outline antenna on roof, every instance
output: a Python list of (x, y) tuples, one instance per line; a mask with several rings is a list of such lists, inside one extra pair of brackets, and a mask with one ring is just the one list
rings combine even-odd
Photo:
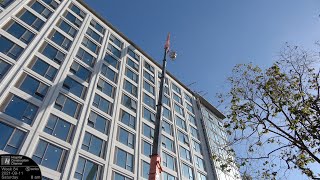
[(197, 81), (193, 82), (187, 85), (187, 87), (189, 87), (194, 84), (197, 83), (195, 82)]

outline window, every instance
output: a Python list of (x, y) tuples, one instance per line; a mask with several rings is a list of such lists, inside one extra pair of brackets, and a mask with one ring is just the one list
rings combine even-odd
[(97, 85), (97, 89), (99, 90), (110, 97), (113, 98), (116, 90), (116, 88), (107, 82), (99, 78)]
[(162, 136), (162, 143), (163, 147), (164, 147), (169, 150), (173, 152), (175, 152), (174, 147), (174, 142), (170, 139), (163, 135)]
[(64, 89), (73, 94), (79, 97), (80, 98), (84, 99), (86, 91), (86, 87), (80, 83), (68, 76), (67, 76), (63, 84), (63, 89)]
[(59, 4), (54, 0), (41, 0), (52, 8), (55, 9), (57, 8)]
[(90, 71), (77, 63), (78, 62), (73, 62), (73, 63), (70, 68), (70, 72), (71, 72), (81, 79), (88, 82), (90, 79), (91, 75), (91, 71)]
[(74, 38), (77, 32), (77, 30), (70, 25), (64, 21), (62, 20), (58, 26), (58, 27), (69, 35)]
[(128, 49), (128, 54), (133, 58), (139, 62), (140, 58), (141, 57), (134, 52), (132, 51), (134, 50)]
[(146, 69), (147, 69), (151, 72), (154, 73), (154, 67), (150, 65), (150, 64), (145, 61), (144, 60), (144, 65)]
[(123, 94), (122, 101), (122, 105), (123, 105), (128, 108), (134, 111), (135, 112), (136, 112), (137, 106), (137, 102), (129, 97), (127, 95)]
[(136, 97), (137, 97), (138, 89), (136, 86), (129, 82), (130, 81), (125, 80), (124, 83), (123, 88), (132, 95)]
[(40, 82), (34, 78), (29, 75), (25, 75), (25, 76), (21, 84), (18, 84), (19, 88), (19, 89), (36, 98), (40, 100), (43, 100), (47, 92), (49, 87), (43, 83)]
[(125, 72), (127, 77), (131, 79), (132, 80), (137, 83), (138, 81), (138, 75), (131, 70), (127, 68), (126, 67), (126, 71)]
[(118, 133), (117, 140), (123, 144), (129, 147), (134, 149), (135, 143), (135, 136), (131, 133), (124, 129), (120, 127), (118, 129)]
[(192, 99), (189, 95), (185, 94), (185, 98), (188, 102), (192, 103)]
[(186, 122), (184, 120), (177, 116), (175, 116), (176, 118), (176, 122), (177, 126), (181, 128), (186, 131), (187, 131), (186, 126)]
[(49, 134), (67, 142), (70, 142), (73, 126), (68, 122), (56, 116), (51, 114), (43, 131)]
[(79, 16), (80, 16), (83, 20), (86, 15), (86, 13), (85, 13), (78, 7), (73, 4), (72, 4), (70, 9)]
[(176, 112), (182, 116), (184, 116), (184, 112), (182, 107), (181, 107), (175, 103), (174, 105), (175, 111)]
[(201, 180), (207, 180), (206, 176), (198, 172), (198, 179)]
[(179, 96), (174, 93), (173, 94), (173, 99), (180, 104), (182, 104), (182, 100)]
[(123, 110), (121, 110), (121, 114), (120, 119), (121, 117), (120, 121), (133, 129), (135, 129), (136, 118), (130, 114)]
[(194, 180), (192, 168), (184, 164), (182, 164), (182, 176), (186, 178), (186, 179), (193, 180)]
[(111, 115), (112, 107), (112, 103), (107, 100), (96, 94), (95, 95), (93, 103), (93, 106), (110, 115)]
[(162, 130), (171, 135), (173, 135), (173, 131), (172, 126), (171, 124), (163, 120), (162, 123)]
[(8, 28), (6, 30), (8, 33), (12, 35), (18, 39), (19, 39), (26, 44), (29, 44), (34, 37), (35, 36), (32, 32), (28, 30), (24, 27), (18, 23), (13, 21), (12, 21)]
[(170, 168), (170, 169), (175, 171), (175, 165), (176, 167), (175, 162), (175, 158), (170, 155), (166, 153), (162, 152), (162, 165), (165, 167)]
[(111, 34), (109, 38), (109, 40), (119, 47), (121, 50), (123, 46), (123, 42), (121, 41), (113, 35)]
[(94, 57), (90, 54), (81, 48), (79, 48), (79, 49), (76, 56), (78, 58), (91, 67), (93, 67), (95, 63), (96, 59), (95, 57)]
[(109, 43), (107, 47), (108, 50), (114, 55), (119, 58), (121, 58), (121, 51), (119, 50)]
[(3, 78), (7, 73), (11, 67), (12, 66), (8, 63), (0, 59), (0, 80), (3, 79)]
[(87, 33), (86, 31), (87, 35), (88, 35), (99, 43), (101, 43), (102, 39), (102, 37), (97, 33), (90, 28), (88, 28)]
[(155, 81), (154, 76), (153, 76), (146, 71), (144, 69), (144, 78), (145, 78), (151, 82), (154, 83)]
[(189, 139), (187, 135), (178, 130), (177, 133), (178, 131), (177, 135), (178, 133), (178, 141), (179, 141), (184, 144), (189, 145)]
[(164, 86), (164, 93), (168, 95), (169, 95), (169, 90), (168, 86)]
[(134, 159), (133, 155), (119, 148), (116, 148), (116, 153), (115, 164), (119, 166), (132, 172), (133, 172), (133, 159)]
[(19, 56), (20, 56), (23, 51), (23, 48), (1, 35), (0, 36), (0, 52), (15, 60), (17, 60)]
[(148, 82), (144, 81), (144, 89), (150, 93), (154, 95), (154, 87), (150, 84)]
[(196, 138), (199, 139), (198, 134), (197, 128), (196, 130), (194, 127), (190, 126), (191, 135)]
[(35, 118), (36, 114), (38, 110), (38, 107), (31, 103), (15, 95), (10, 95), (9, 97), (8, 104), (5, 108), (3, 112), (8, 115), (30, 125)]
[(139, 65), (129, 58), (127, 58), (127, 65), (134, 69), (134, 70), (139, 71)]
[(109, 133), (110, 121), (104, 118), (96, 113), (92, 111), (91, 110), (88, 120), (88, 124), (87, 122), (88, 126), (89, 126), (104, 134), (108, 135)]
[(101, 73), (103, 75), (110, 80), (115, 83), (117, 83), (117, 73), (115, 72), (104, 64), (102, 64)]
[(154, 137), (154, 129), (147, 125), (143, 123), (143, 135), (151, 139), (155, 138)]
[(64, 15), (66, 16), (64, 17), (72, 23), (79, 28), (80, 27), (82, 23), (81, 20), (80, 20), (74, 16), (74, 15), (69, 12), (68, 12)]
[(160, 173), (162, 174), (162, 180), (176, 180), (175, 177), (165, 172)]
[(94, 20), (91, 20), (90, 25), (96, 29), (96, 30), (102, 34), (104, 34), (105, 28), (104, 28), (98, 23)]
[(1, 1), (0, 2), (0, 7), (4, 8), (4, 9), (9, 6), (13, 1), (14, 3), (14, 0), (3, 0)]
[(77, 167), (75, 173), (74, 178), (82, 180), (95, 179), (100, 179), (100, 176), (101, 166), (100, 166), (93, 162), (89, 160), (85, 159), (81, 157), (79, 157)]
[(195, 117), (188, 113), (188, 118), (189, 122), (193, 124), (194, 125), (196, 125), (196, 122)]
[(68, 51), (72, 43), (72, 41), (67, 38), (59, 32), (57, 31), (55, 31), (50, 38), (51, 40), (61, 47), (67, 51)]
[(106, 62), (115, 68), (119, 70), (119, 68), (120, 62), (111, 55), (107, 53), (105, 57), (104, 58), (105, 63)]
[(205, 171), (205, 167), (203, 159), (202, 159), (197, 156), (195, 156), (194, 160), (195, 158), (196, 167), (201, 170)]
[(163, 98), (163, 100), (162, 100), (164, 104), (165, 104), (170, 107), (170, 98), (168, 98), (168, 97), (164, 95)]
[(174, 84), (172, 84), (172, 89), (179, 94), (181, 94), (181, 89), (177, 86)]
[(103, 158), (104, 154), (104, 141), (101, 139), (91, 134), (92, 133), (85, 132), (85, 135), (83, 140), (81, 149), (82, 149), (91, 153), (95, 155)]
[(83, 45), (96, 54), (99, 52), (99, 46), (90, 40), (88, 38), (84, 37), (82, 43)]
[(0, 135), (1, 139), (0, 144), (0, 150), (6, 151), (7, 152), (11, 154), (17, 154), (24, 140), (26, 133), (16, 128), (10, 126), (1, 122), (0, 123)]
[(30, 12), (26, 10), (25, 11), (21, 16), (20, 19), (27, 24), (33, 28), (38, 31), (43, 27), (44, 23), (44, 21), (43, 21)]
[(143, 102), (150, 107), (154, 109), (156, 108), (155, 104), (155, 100), (151, 97), (144, 93), (143, 96)]
[(57, 171), (61, 172), (63, 168), (65, 159), (66, 155), (66, 150), (63, 149), (57, 146), (40, 139), (38, 143), (37, 147), (32, 157), (33, 160), (38, 164)]
[(125, 176), (115, 172), (114, 175), (114, 179), (112, 180), (133, 180), (131, 178), (125, 177)]
[(143, 118), (149, 121), (150, 122), (154, 123), (155, 121), (155, 114), (149, 110), (147, 108), (143, 107)]
[(55, 108), (67, 114), (68, 115), (73, 117), (77, 119), (80, 114), (81, 109), (81, 105), (62, 94), (60, 93), (57, 98), (54, 105)]
[(193, 139), (193, 144), (192, 142), (194, 151), (200, 154), (202, 154), (201, 145), (195, 141)]
[(142, 141), (142, 154), (148, 157), (150, 157), (150, 156), (152, 153), (152, 145), (149, 143), (145, 141)]
[(180, 153), (180, 157), (184, 159), (185, 160), (189, 161), (191, 164), (191, 158), (190, 151), (181, 146), (180, 147), (179, 149)]
[(186, 108), (192, 113), (194, 114), (194, 111), (192, 106), (188, 104), (186, 104)]
[(35, 72), (46, 78), (51, 81), (55, 78), (57, 71), (58, 70), (41, 59), (40, 58), (36, 58), (33, 65), (32, 65), (31, 69)]
[(141, 173), (143, 178), (148, 179), (149, 175), (150, 164), (144, 161), (142, 161), (142, 172)]
[(41, 53), (58, 64), (60, 65), (64, 60), (65, 58), (65, 54), (61, 52), (57, 49), (51, 45), (50, 44), (46, 44), (42, 52)]
[(171, 120), (171, 111), (168, 109), (164, 107), (162, 108), (163, 110), (162, 114), (163, 113), (162, 115), (164, 115), (162, 116), (169, 120)]
[(52, 12), (43, 5), (37, 1), (35, 1), (31, 6), (31, 8), (41, 15), (47, 19), (49, 18), (52, 13)]

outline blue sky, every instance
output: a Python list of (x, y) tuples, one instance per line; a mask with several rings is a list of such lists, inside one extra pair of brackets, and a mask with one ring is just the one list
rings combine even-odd
[(303, 46), (309, 49), (315, 49), (314, 42), (320, 39), (320, 0), (197, 0), (163, 0), (159, 1), (145, 0), (126, 1), (94, 0), (84, 0), (87, 4), (95, 10), (157, 61), (161, 63), (167, 32), (171, 32), (171, 47), (177, 51), (178, 57), (176, 61), (168, 63), (168, 70), (186, 85), (195, 82), (190, 88), (195, 91), (201, 91), (206, 92), (205, 98), (217, 106), (215, 94), (225, 89), (226, 79), (231, 73), (232, 67), (239, 63), (247, 63), (252, 62), (264, 68), (269, 66), (277, 59), (277, 55), (286, 42), (296, 45)]

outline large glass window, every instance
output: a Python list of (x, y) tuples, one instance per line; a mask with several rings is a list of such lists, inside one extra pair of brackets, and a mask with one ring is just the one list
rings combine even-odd
[(34, 119), (38, 110), (38, 107), (31, 103), (15, 95), (10, 95), (8, 100), (8, 104), (5, 108), (3, 112), (8, 115), (30, 125)]
[(149, 175), (150, 164), (144, 161), (142, 161), (142, 170), (141, 168), (142, 172), (141, 173), (143, 178), (148, 179)]
[(187, 130), (186, 127), (186, 122), (182, 119), (176, 115), (175, 117), (176, 121), (176, 125), (186, 131)]
[(144, 67), (150, 71), (150, 72), (154, 73), (154, 67), (150, 65), (150, 64), (145, 61), (144, 62)]
[(201, 180), (207, 180), (206, 176), (198, 172), (198, 179)]
[(181, 146), (180, 146), (179, 150), (180, 154), (179, 152), (181, 158), (182, 158), (190, 162), (191, 164), (191, 158), (190, 151)]
[(63, 20), (62, 19), (58, 26), (59, 28), (68, 34), (72, 37), (76, 37), (75, 36), (77, 32), (78, 31), (66, 22)]
[(182, 173), (183, 177), (189, 180), (194, 180), (194, 178), (192, 168), (182, 163)]
[(196, 138), (199, 139), (198, 130), (191, 126), (190, 127), (191, 135)]
[(162, 136), (162, 146), (169, 150), (173, 152), (175, 152), (174, 146), (174, 142), (170, 139), (167, 137), (163, 135)]
[(200, 154), (202, 154), (201, 146), (200, 143), (197, 142), (193, 140), (193, 144), (192, 142), (194, 151)]
[(139, 62), (140, 58), (140, 56), (134, 52), (132, 51), (134, 50), (128, 49), (128, 53), (131, 57)]
[(109, 133), (110, 121), (101, 116), (96, 113), (92, 111), (91, 110), (88, 120), (88, 124), (87, 122), (88, 126), (89, 126), (99, 131), (104, 134), (108, 135)]
[(115, 58), (111, 55), (107, 53), (105, 57), (104, 56), (104, 61), (113, 66), (114, 68), (119, 69), (120, 62)]
[(101, 25), (94, 20), (91, 20), (90, 25), (96, 29), (96, 30), (102, 34), (104, 34), (105, 28), (101, 27), (103, 26)]
[(72, 78), (68, 76), (67, 76), (63, 84), (63, 89), (64, 89), (73, 94), (79, 97), (80, 98), (84, 99), (84, 98), (86, 94), (86, 87)]
[(145, 78), (151, 82), (154, 83), (155, 81), (154, 76), (151, 75), (151, 74), (144, 70), (144, 78)]
[(165, 172), (160, 173), (162, 174), (162, 180), (176, 180), (175, 177)]
[(196, 126), (196, 121), (195, 117), (188, 113), (188, 118), (189, 122)]
[(144, 81), (144, 89), (150, 93), (154, 95), (155, 91), (154, 92), (154, 87), (150, 84), (148, 82)]
[(4, 8), (4, 9), (9, 6), (13, 1), (14, 3), (14, 0), (3, 0), (1, 1), (0, 2), (0, 7)]
[(44, 55), (55, 62), (60, 65), (64, 60), (65, 58), (65, 54), (61, 52), (57, 49), (51, 45), (50, 44), (46, 44), (42, 52), (43, 56)]
[(9, 70), (11, 66), (10, 64), (0, 59), (0, 80), (2, 80), (5, 75), (6, 75)]
[(54, 0), (41, 0), (52, 8), (55, 9), (57, 8), (59, 4)]
[(127, 65), (129, 66), (138, 72), (139, 70), (139, 65), (129, 58), (127, 58)]
[(124, 94), (123, 95), (122, 100), (122, 104), (126, 107), (134, 111), (135, 113), (137, 108), (137, 103), (136, 101), (132, 99), (128, 96)]
[(101, 73), (103, 75), (110, 80), (115, 83), (117, 83), (117, 73), (110, 68), (104, 64), (102, 64)]
[(186, 104), (186, 108), (192, 113), (194, 114), (194, 111), (192, 106), (188, 104)]
[(26, 75), (22, 81), (21, 84), (18, 84), (19, 88), (20, 89), (30, 95), (40, 100), (43, 100), (47, 92), (49, 87), (43, 83), (37, 80), (29, 75)]
[(65, 15), (65, 18), (71, 22), (72, 23), (79, 28), (81, 26), (82, 22), (82, 21), (77, 18), (72, 14), (69, 12), (68, 11)]
[(35, 1), (31, 6), (31, 8), (41, 15), (46, 18), (49, 18), (52, 13), (52, 12), (43, 5), (37, 1)]
[(64, 49), (68, 51), (72, 43), (73, 42), (59, 32), (57, 31), (55, 31), (50, 38), (50, 39)]
[(138, 81), (138, 75), (131, 70), (127, 68), (126, 69), (125, 73), (126, 75), (126, 76), (132, 80), (137, 83)]
[(167, 119), (172, 121), (171, 118), (171, 111), (168, 109), (164, 107), (163, 108), (163, 113), (162, 111), (163, 115), (162, 113), (163, 117), (165, 117)]
[(114, 178), (111, 180), (132, 180), (132, 178), (129, 178), (125, 176), (115, 172), (114, 174)]
[(138, 91), (138, 88), (134, 85), (128, 81), (126, 80), (124, 80), (124, 83), (123, 88), (132, 95), (136, 97), (137, 97), (138, 93), (137, 95)]
[(176, 85), (172, 83), (172, 89), (176, 92), (181, 95), (181, 89)]
[(112, 110), (112, 103), (98, 95), (99, 94), (95, 94), (93, 105), (94, 106), (101, 110), (102, 111), (110, 115)]
[(135, 117), (123, 110), (121, 110), (121, 112), (120, 121), (133, 129), (135, 129), (136, 119)]
[(83, 45), (93, 52), (97, 54), (99, 51), (99, 46), (90, 40), (86, 37), (84, 37), (82, 43)]
[(123, 144), (131, 148), (134, 148), (135, 144), (135, 138), (134, 134), (131, 133), (124, 129), (120, 127), (119, 126), (117, 140)]
[(57, 98), (54, 105), (55, 108), (65, 113), (70, 116), (74, 117), (74, 118), (78, 119), (78, 118), (80, 114), (81, 109), (81, 105), (79, 104), (75, 101), (71, 99), (60, 93)]
[(88, 82), (90, 79), (91, 75), (91, 71), (82, 66), (76, 62), (73, 62), (73, 63), (70, 68), (70, 72), (71, 72), (81, 79)]
[(99, 78), (97, 85), (97, 89), (98, 89), (104, 93), (105, 94), (112, 98), (114, 97), (115, 92), (116, 88), (107, 82)]
[(27, 24), (33, 28), (38, 31), (43, 27), (44, 23), (44, 21), (43, 21), (36, 16), (30, 12), (26, 10), (25, 11), (21, 16), (20, 19)]
[(0, 150), (2, 150), (7, 152), (11, 154), (17, 154), (17, 153), (20, 148), (25, 137), (26, 133), (20, 130), (10, 126), (1, 122), (0, 123), (0, 135), (1, 139), (0, 144)]
[(152, 153), (152, 145), (149, 143), (145, 141), (142, 141), (142, 154), (143, 154), (148, 157), (150, 157), (150, 156)]
[(182, 104), (182, 100), (179, 96), (174, 93), (173, 94), (173, 99), (180, 104)]
[(203, 159), (199, 158), (198, 156), (194, 156), (195, 161), (196, 165), (197, 168), (201, 170), (205, 171), (205, 167)]
[(175, 111), (176, 112), (182, 116), (184, 116), (184, 112), (183, 108), (178, 105), (179, 104), (174, 103), (174, 107)]
[(99, 43), (101, 43), (102, 39), (102, 37), (97, 33), (90, 28), (89, 27), (86, 33), (88, 34), (88, 35)]
[(71, 10), (83, 19), (84, 19), (84, 18), (86, 15), (86, 13), (85, 13), (78, 7), (73, 4), (72, 4), (70, 8)]
[(92, 133), (85, 132), (85, 135), (82, 144), (82, 149), (91, 153), (97, 156), (102, 157), (104, 156), (104, 141), (101, 139), (91, 134)]
[(79, 48), (79, 49), (76, 56), (78, 58), (91, 67), (93, 67), (95, 63), (96, 59), (95, 57), (94, 57), (90, 54), (81, 48)]
[(89, 160), (85, 159), (81, 157), (79, 157), (77, 166), (76, 171), (74, 175), (74, 178), (82, 180), (91, 180), (100, 179), (101, 167), (95, 163)]
[(109, 43), (107, 47), (108, 50), (114, 55), (119, 58), (121, 58), (121, 51), (119, 50), (115, 47)]
[(170, 155), (166, 153), (162, 152), (162, 164), (163, 166), (175, 171), (176, 165), (175, 166), (176, 161), (175, 163), (175, 158)]
[(10, 40), (1, 35), (0, 36), (0, 52), (6, 55), (15, 60), (17, 60), (19, 56), (20, 56), (23, 51), (23, 48), (16, 44)]
[(143, 118), (149, 121), (150, 122), (154, 123), (155, 121), (155, 114), (149, 110), (147, 108), (143, 107)]
[(33, 160), (38, 164), (57, 171), (61, 172), (63, 168), (62, 167), (64, 164), (66, 152), (67, 151), (57, 146), (47, 142), (43, 140), (39, 140), (37, 147), (32, 157)]
[(131, 154), (119, 148), (116, 148), (116, 153), (115, 151), (116, 156), (115, 160), (115, 164), (119, 166), (132, 172), (133, 172), (133, 162), (134, 156)]
[(170, 107), (171, 106), (170, 103), (170, 98), (165, 95), (163, 97), (163, 103)]
[(162, 123), (162, 130), (167, 133), (171, 135), (173, 135), (173, 129), (171, 124), (163, 120)]
[(189, 139), (187, 135), (183, 133), (179, 130), (177, 131), (178, 137), (178, 141), (179, 141), (184, 144), (188, 145), (189, 143)]
[(51, 114), (43, 131), (49, 134), (67, 142), (70, 142), (73, 126), (68, 122), (56, 116)]
[(186, 94), (185, 93), (185, 98), (188, 102), (192, 103), (192, 99), (191, 96), (190, 96)]
[(144, 93), (143, 96), (143, 102), (150, 107), (154, 109), (156, 108), (155, 104), (155, 100), (151, 97)]
[(19, 39), (26, 44), (29, 44), (34, 37), (35, 36), (32, 32), (28, 30), (24, 27), (18, 23), (13, 21), (12, 22), (6, 30), (8, 33), (12, 35), (18, 39)]
[(57, 72), (57, 69), (50, 65), (46, 62), (39, 58), (36, 58), (34, 62), (35, 63), (31, 65), (31, 69), (35, 72), (52, 81), (55, 77)]
[(147, 125), (143, 123), (143, 135), (151, 139), (155, 138), (154, 137), (154, 129)]
[(123, 46), (123, 42), (121, 41), (113, 35), (111, 34), (109, 38), (109, 40), (119, 47), (121, 49)]

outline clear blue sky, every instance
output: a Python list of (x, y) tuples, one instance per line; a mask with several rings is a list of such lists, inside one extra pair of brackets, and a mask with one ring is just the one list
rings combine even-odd
[(177, 51), (178, 57), (176, 61), (168, 63), (168, 70), (186, 85), (195, 82), (190, 88), (196, 91), (203, 91), (209, 93), (204, 97), (216, 105), (215, 94), (224, 90), (226, 79), (230, 74), (233, 66), (239, 63), (245, 63), (252, 62), (266, 68), (276, 59), (277, 54), (286, 42), (312, 49), (316, 40), (320, 40), (320, 0), (163, 0), (159, 1), (149, 0), (122, 1), (118, 0), (84, 0), (95, 10), (157, 61), (161, 63), (167, 32), (171, 32), (171, 47)]

